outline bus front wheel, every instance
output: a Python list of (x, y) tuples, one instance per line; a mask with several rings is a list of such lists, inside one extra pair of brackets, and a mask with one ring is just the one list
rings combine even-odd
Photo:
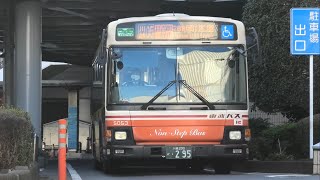
[(231, 170), (231, 164), (221, 164), (217, 165), (214, 167), (215, 173), (216, 174), (230, 174)]
[(101, 165), (99, 161), (95, 159), (94, 160), (94, 165), (95, 169), (99, 170), (100, 168), (101, 170)]
[(104, 160), (102, 164), (102, 168), (104, 172), (104, 173), (108, 174), (112, 174), (116, 173), (119, 169), (118, 165), (110, 160)]

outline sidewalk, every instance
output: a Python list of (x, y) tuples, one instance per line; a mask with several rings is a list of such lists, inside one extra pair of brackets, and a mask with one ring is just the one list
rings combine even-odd
[[(58, 161), (56, 156), (53, 157), (48, 159), (44, 166), (44, 168), (40, 168), (40, 171), (39, 176), (40, 174), (40, 180), (58, 180)], [(71, 152), (67, 153), (67, 161), (70, 160), (75, 160), (84, 159), (89, 160), (93, 159), (93, 158), (92, 154), (84, 153), (76, 153)], [(67, 169), (67, 179), (70, 180), (72, 179)], [(46, 161), (45, 159), (44, 161)]]
[(289, 173), (308, 174), (312, 174), (313, 172), (313, 161), (311, 160), (297, 160), (277, 161), (268, 161), (248, 160), (250, 161), (241, 162), (234, 164), (233, 169), (234, 171), (245, 172), (251, 172), (272, 173)]
[[(45, 168), (40, 168), (40, 174), (39, 172), (40, 177), (40, 180), (58, 180), (58, 161), (56, 160), (50, 160), (49, 159), (48, 164), (46, 164)], [(72, 180), (71, 176), (70, 175), (67, 170), (67, 178), (68, 180)]]

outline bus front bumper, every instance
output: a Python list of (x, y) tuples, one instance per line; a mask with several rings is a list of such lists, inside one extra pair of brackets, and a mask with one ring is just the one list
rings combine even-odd
[[(168, 158), (167, 153), (168, 146), (160, 145), (162, 146), (151, 145), (153, 146), (146, 146), (134, 145), (130, 146), (120, 145), (107, 145), (104, 150), (104, 156), (108, 159), (130, 160), (141, 159), (145, 160), (145, 159), (172, 159), (172, 156)], [(231, 145), (195, 145), (189, 146), (192, 150), (192, 156), (191, 160), (198, 160), (221, 159), (240, 160), (244, 160), (248, 159), (249, 150), (247, 144), (233, 144)], [(182, 147), (177, 145), (176, 147)]]

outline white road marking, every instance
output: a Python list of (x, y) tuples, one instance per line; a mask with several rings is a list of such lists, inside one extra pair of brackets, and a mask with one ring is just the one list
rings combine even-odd
[(266, 174), (268, 173), (263, 173), (255, 172), (251, 172), (249, 173), (245, 173), (243, 174), (253, 175)]
[(212, 169), (204, 168), (203, 170), (205, 171), (214, 172), (214, 169)]
[(295, 174), (283, 174), (281, 175), (269, 175), (264, 177), (275, 178), (280, 178), (295, 177), (308, 177), (312, 175)]
[(73, 180), (82, 180), (82, 179), (75, 169), (68, 163), (67, 165), (67, 169), (72, 179)]

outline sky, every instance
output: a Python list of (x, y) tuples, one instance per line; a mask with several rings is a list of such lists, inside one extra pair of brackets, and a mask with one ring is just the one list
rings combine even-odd
[[(42, 69), (44, 69), (49, 66), (52, 65), (62, 65), (67, 63), (53, 62), (42, 61)], [(1, 69), (0, 72), (0, 81), (3, 81), (3, 69)]]

